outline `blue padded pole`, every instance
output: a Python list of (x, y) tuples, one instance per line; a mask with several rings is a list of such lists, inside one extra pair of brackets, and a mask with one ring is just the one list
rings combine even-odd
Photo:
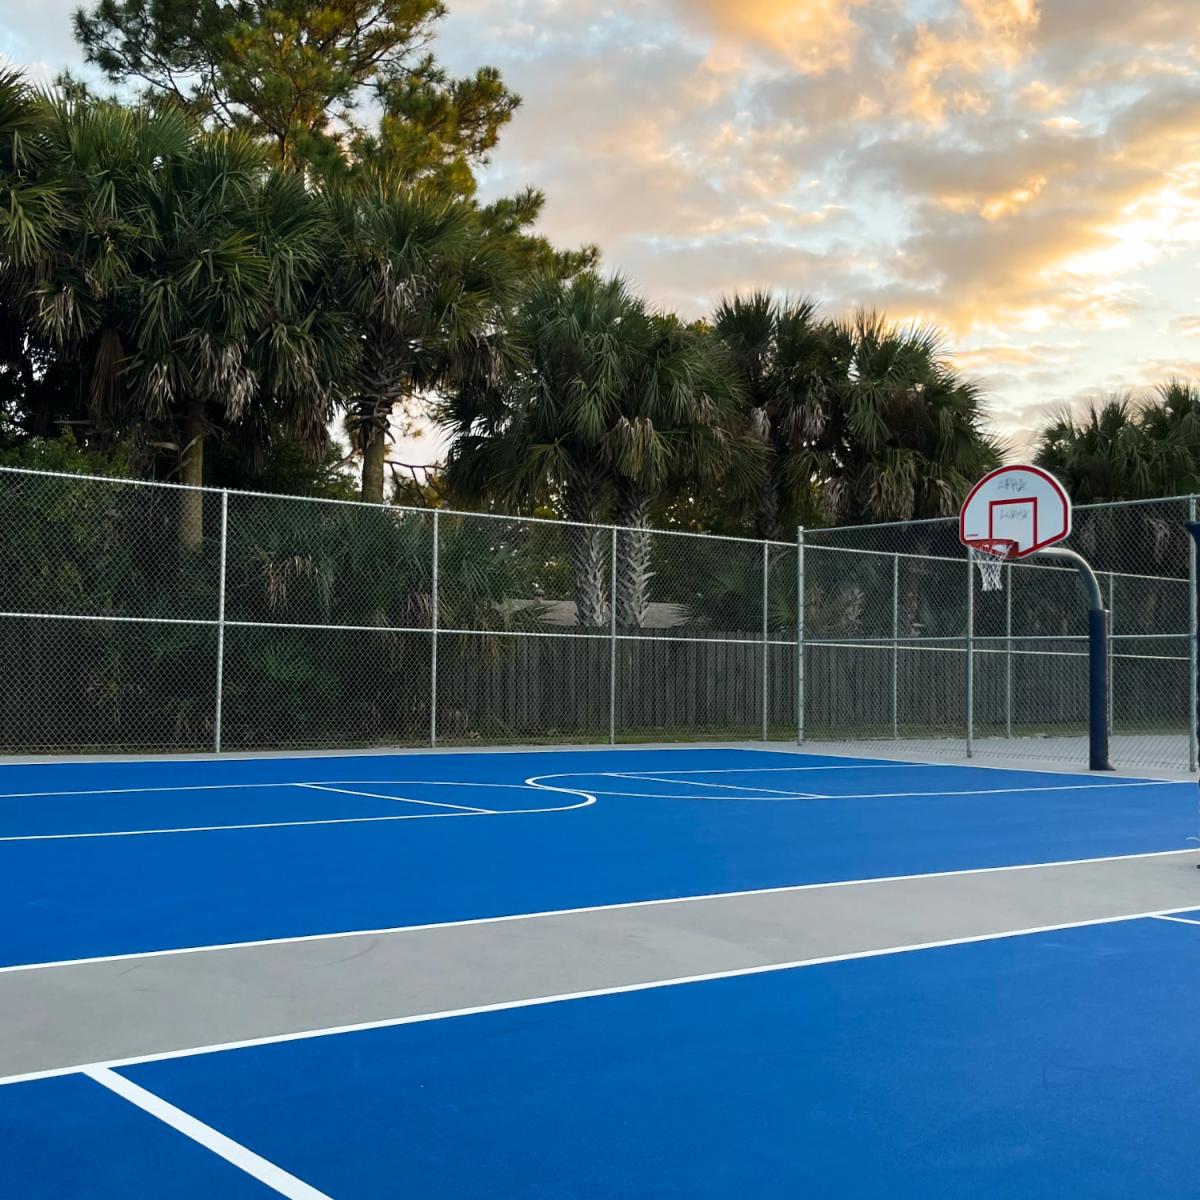
[[(1187, 530), (1196, 545), (1198, 554), (1200, 551), (1200, 522), (1188, 521)], [(1198, 668), (1192, 683), (1196, 700), (1195, 709), (1200, 713), (1200, 668)], [(1192, 631), (1196, 646), (1196, 654), (1192, 657), (1200, 664), (1200, 621)], [(1196, 596), (1196, 611), (1200, 613), (1200, 572), (1196, 572), (1195, 582)], [(1200, 718), (1198, 718), (1196, 736), (1200, 741)]]
[(1099, 582), (1090, 564), (1078, 552), (1057, 546), (1036, 552), (1038, 557), (1057, 559), (1068, 562), (1076, 568), (1087, 593), (1089, 613), (1089, 769), (1095, 771), (1114, 770), (1110, 758), (1109, 733), (1109, 636), (1108, 619)]

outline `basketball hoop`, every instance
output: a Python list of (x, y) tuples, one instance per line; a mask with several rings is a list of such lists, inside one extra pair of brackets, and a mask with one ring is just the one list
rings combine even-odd
[(982, 539), (973, 543), (976, 554), (975, 562), (979, 571), (982, 591), (991, 592), (1003, 590), (1003, 568), (1018, 548), (1015, 539)]

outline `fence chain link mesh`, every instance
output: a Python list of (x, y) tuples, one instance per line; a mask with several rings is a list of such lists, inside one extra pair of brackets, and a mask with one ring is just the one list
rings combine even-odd
[[(128, 751), (756, 739), (842, 742), (881, 739), (997, 757), (1086, 761), (1087, 610), (1072, 570), (1033, 561), (1003, 566), (999, 588), (986, 587), (950, 520), (810, 530), (791, 543), (213, 490), (4, 468), (0, 470), (0, 658), (6, 681), (0, 706), (0, 752), (11, 754)], [(1077, 507), (1071, 545), (1097, 569), (1113, 619), (1111, 713), (1114, 760), (1123, 767), (1196, 766), (1194, 553), (1186, 529), (1194, 499)]]
[[(1086, 762), (1088, 663), (1086, 602), (1074, 569), (1033, 559), (1003, 566), (998, 589), (984, 588), (984, 576), (958, 540), (956, 519), (945, 519), (806, 531), (806, 648), (810, 680), (806, 712), (809, 737), (843, 740), (896, 736), (937, 751), (953, 741), (982, 757)], [(1195, 621), (1190, 542), (1186, 527), (1195, 501), (1179, 499), (1075, 507), (1073, 535), (1064, 543), (1087, 558), (1098, 574), (1112, 620), (1110, 714), (1113, 759), (1117, 766), (1196, 769), (1194, 686)]]

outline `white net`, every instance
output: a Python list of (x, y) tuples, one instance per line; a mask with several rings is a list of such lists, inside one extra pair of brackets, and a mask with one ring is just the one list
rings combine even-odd
[(1003, 569), (1005, 565), (1005, 559), (976, 553), (976, 564), (980, 577), (981, 587), (984, 592), (993, 592), (1003, 590)]

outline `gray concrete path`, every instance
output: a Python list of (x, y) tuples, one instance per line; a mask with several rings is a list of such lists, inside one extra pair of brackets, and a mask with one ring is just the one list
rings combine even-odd
[(387, 932), (354, 934), (0, 972), (0, 1077), (263, 1037), (728, 971), (866, 953), (1163, 911), (1200, 908), (1200, 876), (1193, 851), (1120, 859), (815, 886)]

